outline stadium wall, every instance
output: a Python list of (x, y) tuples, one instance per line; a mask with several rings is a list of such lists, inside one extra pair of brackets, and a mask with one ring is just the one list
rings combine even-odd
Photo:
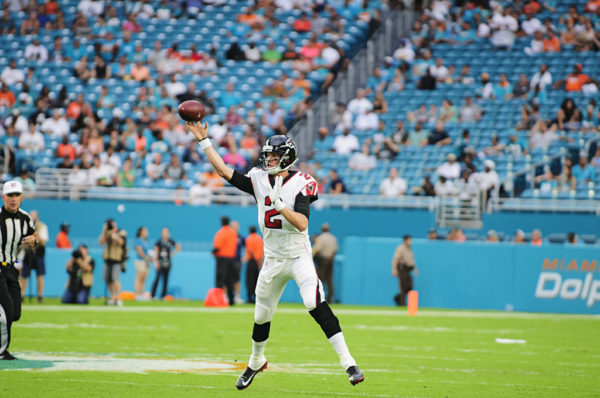
[[(586, 246), (548, 245), (537, 247), (524, 244), (473, 242), (460, 243), (414, 239), (413, 247), (419, 273), (414, 279), (414, 289), (419, 291), (419, 305), (426, 307), (509, 310), (542, 312), (583, 313), (600, 313), (600, 251), (597, 246)], [(394, 250), (399, 243), (398, 239), (350, 237), (345, 240), (344, 263), (338, 270), (341, 282), (339, 291), (341, 302), (352, 304), (389, 305), (398, 289), (397, 279), (391, 277), (391, 260)]]
[[(127, 231), (130, 237), (128, 244), (130, 245), (138, 226), (148, 226), (151, 240), (158, 238), (160, 230), (163, 226), (168, 226), (174, 239), (180, 242), (194, 242), (193, 248), (204, 250), (209, 248), (214, 234), (220, 225), (219, 217), (226, 215), (240, 222), (242, 234), (246, 234), (250, 225), (257, 225), (256, 208), (225, 205), (203, 206), (176, 205), (171, 203), (100, 201), (83, 201), (26, 199), (23, 205), (24, 210), (38, 209), (41, 219), (48, 225), (52, 243), (55, 238), (61, 222), (68, 222), (71, 226), (70, 234), (73, 245), (83, 240), (90, 244), (96, 241), (106, 218), (111, 217), (118, 221), (119, 226)], [(416, 237), (425, 237), (429, 228), (435, 227), (435, 214), (424, 209), (320, 209), (312, 207), (311, 212), (310, 234), (318, 233), (322, 222), (330, 223), (332, 231), (339, 239), (350, 236), (400, 237), (408, 232)], [(528, 232), (538, 227), (545, 235), (551, 233), (563, 233), (574, 231), (579, 234), (600, 234), (600, 216), (588, 214), (568, 213), (503, 212), (484, 215), (484, 230), (494, 229), (511, 235), (518, 228)], [(482, 235), (484, 231), (476, 231)]]

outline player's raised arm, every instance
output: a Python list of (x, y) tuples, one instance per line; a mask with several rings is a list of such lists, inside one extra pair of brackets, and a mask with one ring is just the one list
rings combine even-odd
[(226, 165), (222, 158), (212, 145), (208, 136), (208, 124), (206, 121), (203, 127), (200, 122), (186, 122), (187, 127), (190, 129), (200, 145), (212, 166), (219, 175), (229, 181), (230, 181), (233, 176), (234, 170)]

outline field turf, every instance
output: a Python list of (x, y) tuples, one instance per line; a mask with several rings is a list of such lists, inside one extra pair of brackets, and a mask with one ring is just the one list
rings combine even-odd
[(248, 305), (218, 310), (206, 309), (198, 302), (172, 302), (127, 303), (123, 308), (106, 307), (97, 302), (89, 306), (63, 306), (52, 300), (42, 305), (24, 305), (22, 320), (14, 324), (11, 352), (22, 359), (15, 361), (0, 361), (0, 397), (243, 397), (600, 397), (600, 317), (567, 315), (435, 310), (421, 309), (416, 317), (408, 317), (403, 309), (334, 306), (352, 353), (365, 375), (365, 382), (351, 387), (344, 371), (338, 364), (337, 356), (320, 329), (300, 305), (280, 305), (273, 321), (266, 351), (270, 366), (243, 392), (235, 390), (235, 382), (249, 356), (252, 325), (252, 307)]

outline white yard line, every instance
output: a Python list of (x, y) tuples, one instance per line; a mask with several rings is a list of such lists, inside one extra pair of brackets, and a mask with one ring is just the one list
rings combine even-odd
[[(81, 306), (55, 305), (27, 306), (22, 307), (24, 312), (30, 311), (49, 312), (55, 311), (62, 312), (154, 312), (161, 313), (165, 312), (204, 313), (253, 313), (254, 307), (228, 308), (194, 307), (174, 306), (126, 306), (121, 307), (99, 306)], [(514, 312), (488, 311), (454, 310), (443, 311), (437, 310), (421, 310), (416, 317), (478, 318), (503, 319), (542, 319), (563, 320), (567, 319), (600, 320), (600, 314), (589, 315), (581, 314), (561, 314)], [(408, 316), (404, 310), (396, 309), (354, 309), (334, 308), (334, 313), (342, 315), (373, 316)], [(276, 313), (291, 314), (304, 314), (307, 310), (300, 308), (279, 308)]]

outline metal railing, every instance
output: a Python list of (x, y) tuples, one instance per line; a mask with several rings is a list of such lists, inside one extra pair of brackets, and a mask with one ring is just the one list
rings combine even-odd
[(352, 59), (348, 65), (346, 70), (339, 73), (336, 79), (326, 92), (317, 99), (312, 107), (307, 111), (305, 116), (292, 127), (288, 134), (294, 139), (302, 156), (307, 158), (312, 152), (317, 132), (320, 127), (331, 128), (332, 120), (336, 110), (336, 103), (345, 103), (355, 97), (357, 89), (365, 87), (368, 78), (376, 65), (381, 64), (386, 55), (391, 55), (398, 46), (402, 38), (407, 36), (415, 16), (415, 12), (394, 10), (384, 13), (380, 28), (371, 37), (366, 44)]

